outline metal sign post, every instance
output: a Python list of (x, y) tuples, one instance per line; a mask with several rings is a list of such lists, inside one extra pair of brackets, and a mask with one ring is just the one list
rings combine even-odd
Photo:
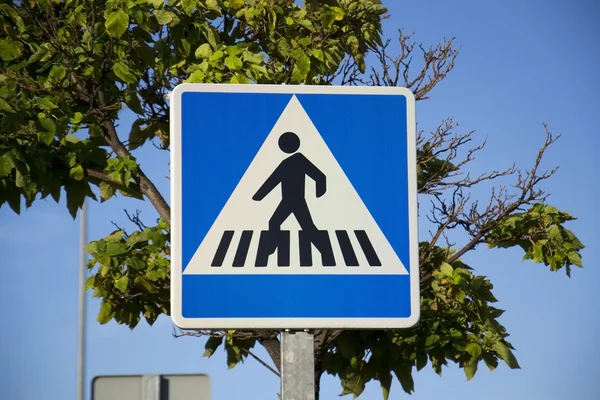
[[(171, 315), (175, 325), (183, 329), (264, 329), (281, 331), (282, 393), (284, 400), (314, 399), (314, 336), (305, 329), (396, 329), (412, 327), (419, 319), (420, 304), (418, 258), (415, 95), (408, 89), (395, 87), (351, 87), (292, 85), (181, 84), (170, 95), (171, 183)], [(206, 308), (206, 298), (216, 299)]]
[(315, 400), (315, 382), (314, 359), (314, 333), (307, 331), (294, 331), (286, 330), (281, 333), (281, 388), (282, 400)]

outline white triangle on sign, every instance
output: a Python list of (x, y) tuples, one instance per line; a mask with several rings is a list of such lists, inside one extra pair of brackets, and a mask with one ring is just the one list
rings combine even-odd
[[(317, 130), (297, 98), (293, 96), (261, 147), (185, 269), (183, 274), (404, 274), (408, 272)], [(312, 267), (300, 266), (299, 234), (300, 226), (292, 213), (281, 225), (281, 230), (290, 231), (289, 266), (277, 266), (278, 249), (271, 255), (266, 266), (255, 267), (261, 233), (269, 229), (269, 221), (282, 199), (281, 183), (260, 201), (252, 200), (255, 193), (283, 161), (290, 156), (279, 148), (279, 137), (286, 132), (294, 132), (300, 139), (299, 152), (326, 175), (326, 193), (320, 197), (316, 197), (316, 183), (309, 177), (305, 177), (305, 200), (315, 225), (320, 230), (328, 232), (336, 266), (323, 266), (319, 250), (312, 244)], [(358, 265), (347, 266), (336, 231), (346, 231)], [(365, 231), (380, 263), (372, 267), (354, 231)], [(233, 265), (234, 258), (240, 246), (243, 231), (252, 231), (246, 239), (251, 235), (247, 251), (243, 267)], [(220, 266), (211, 266), (223, 237), (225, 231), (234, 231)]]

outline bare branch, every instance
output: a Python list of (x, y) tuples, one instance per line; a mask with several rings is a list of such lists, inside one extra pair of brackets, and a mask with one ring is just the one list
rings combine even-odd
[(489, 203), (483, 212), (471, 211), (471, 215), (467, 217), (467, 221), (472, 223), (478, 227), (477, 233), (472, 237), (471, 241), (449, 258), (448, 261), (450, 263), (455, 261), (468, 251), (472, 249), (481, 242), (485, 235), (489, 233), (501, 220), (517, 210), (523, 209), (523, 206), (545, 201), (548, 194), (538, 187), (539, 183), (551, 177), (558, 169), (558, 167), (548, 171), (538, 174), (538, 170), (543, 159), (543, 157), (549, 146), (553, 144), (560, 136), (554, 136), (549, 131), (546, 124), (543, 124), (546, 136), (544, 143), (538, 152), (538, 154), (533, 166), (530, 170), (518, 173), (518, 179), (514, 187), (521, 191), (517, 194), (511, 194), (502, 186), (498, 192), (493, 190)]
[[(245, 352), (252, 357), (265, 367), (278, 376), (280, 376), (279, 371), (281, 367), (280, 362), (281, 362), (280, 357), (274, 357), (273, 353), (280, 353), (279, 341), (277, 338), (277, 331), (236, 331), (231, 333), (227, 331), (199, 330), (187, 331), (179, 330), (179, 334), (174, 327), (173, 334), (174, 337), (192, 336), (195, 337), (207, 336), (216, 337), (231, 337), (241, 339), (249, 339), (253, 338), (257, 339), (265, 348), (275, 364), (276, 369), (273, 368), (253, 353), (248, 350)], [(275, 349), (274, 343), (278, 344)]]
[[(431, 250), (440, 237), (445, 237), (447, 244), (448, 255), (452, 246), (446, 235), (448, 231), (457, 227), (463, 228), (472, 238), (445, 261), (452, 264), (467, 252), (474, 249), (478, 244), (485, 242), (485, 237), (506, 217), (536, 203), (545, 201), (548, 195), (539, 187), (539, 183), (549, 178), (556, 172), (557, 168), (540, 173), (539, 169), (546, 150), (560, 137), (551, 134), (544, 123), (546, 138), (538, 153), (534, 164), (530, 170), (517, 172), (517, 181), (513, 186), (517, 191), (512, 193), (505, 186), (493, 187), (487, 204), (480, 210), (479, 201), (474, 201), (469, 204), (469, 196), (463, 196), (462, 192), (463, 188), (471, 186), (483, 180), (492, 180), (498, 177), (512, 174), (515, 170), (514, 166), (504, 172), (494, 172), (475, 179), (466, 178), (453, 184), (457, 185), (450, 198), (444, 198), (439, 194), (434, 194), (432, 201), (432, 212), (428, 218), (430, 222), (437, 225), (437, 230), (433, 235), (427, 250)], [(438, 148), (432, 154), (440, 154), (441, 144), (451, 142), (439, 135), (435, 136), (431, 142)], [(426, 283), (432, 276), (435, 271), (429, 271), (421, 277), (421, 284)], [(422, 263), (427, 259), (429, 252), (422, 255)], [(468, 152), (466, 160), (471, 159), (472, 152)]]
[(464, 157), (458, 158), (464, 146), (473, 140), (474, 131), (463, 134), (453, 132), (459, 125), (451, 117), (442, 121), (427, 138), (421, 130), (417, 136), (418, 155), (417, 162), (421, 171), (422, 178), (419, 184), (419, 193), (424, 194), (439, 195), (445, 190), (458, 187), (469, 188), (485, 181), (489, 181), (503, 176), (512, 175), (515, 171), (514, 165), (504, 170), (496, 170), (473, 177), (468, 173), (463, 177), (462, 167), (475, 160), (475, 155), (485, 147), (486, 140), (474, 147), (466, 150)]
[[(441, 82), (454, 67), (460, 49), (453, 48), (454, 37), (449, 40), (445, 39), (440, 43), (425, 49), (421, 43), (418, 47), (421, 51), (422, 65), (416, 67), (414, 61), (415, 42), (411, 41), (413, 34), (405, 34), (403, 30), (399, 29), (398, 41), (400, 46), (400, 53), (395, 57), (388, 55), (389, 40), (382, 46), (374, 50), (376, 56), (380, 64), (380, 68), (372, 68), (368, 80), (361, 83), (372, 86), (402, 86), (412, 90), (417, 100), (428, 99), (427, 95), (437, 84)], [(415, 67), (421, 69), (415, 74), (411, 73)]]
[(144, 231), (146, 228), (145, 224), (141, 221), (140, 216), (141, 212), (140, 210), (136, 210), (135, 215), (130, 215), (128, 211), (124, 210), (125, 213), (130, 221), (136, 225), (140, 231)]
[(279, 377), (281, 376), (279, 372), (267, 364), (267, 363), (257, 356), (252, 352), (250, 350), (242, 349), (245, 352), (257, 361), (263, 366), (273, 373), (277, 376)]

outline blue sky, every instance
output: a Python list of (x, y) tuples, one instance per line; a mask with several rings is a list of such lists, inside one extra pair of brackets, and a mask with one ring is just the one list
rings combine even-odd
[[(593, 0), (565, 1), (413, 1), (386, 1), (393, 17), (385, 22), (386, 34), (392, 37), (399, 26), (427, 45), (453, 35), (462, 48), (455, 70), (431, 94), (432, 100), (417, 103), (419, 127), (428, 131), (448, 115), (456, 118), (464, 131), (477, 130), (479, 139), (488, 138), (488, 146), (473, 166), (482, 170), (506, 167), (515, 161), (523, 168), (529, 167), (544, 136), (542, 122), (548, 123), (551, 130), (564, 136), (548, 151), (545, 167), (561, 166), (557, 174), (544, 185), (552, 204), (580, 218), (568, 225), (588, 247), (583, 252), (584, 270), (575, 270), (570, 280), (562, 273), (549, 273), (544, 266), (522, 261), (518, 250), (491, 251), (481, 248), (464, 259), (493, 281), (500, 308), (508, 310), (500, 319), (510, 332), (522, 370), (510, 370), (502, 364), (492, 373), (482, 365), (473, 381), (467, 382), (462, 371), (451, 365), (440, 378), (428, 368), (415, 375), (416, 392), (411, 398), (548, 400), (591, 399), (600, 389), (597, 373), (599, 316), (595, 293), (600, 276), (597, 231), (599, 218), (596, 149), (599, 144), (596, 116), (600, 107), (600, 79), (597, 69), (600, 40), (600, 8)], [(0, 332), (0, 398), (14, 400), (75, 398), (77, 333), (77, 268), (78, 222), (71, 219), (64, 206), (48, 201), (38, 203), (18, 217), (7, 207), (0, 208), (0, 302), (4, 315)], [(213, 400), (246, 399), (277, 400), (278, 378), (252, 360), (228, 372), (222, 350), (210, 359), (202, 358), (204, 339), (173, 338), (171, 320), (161, 317), (151, 329), (142, 323), (135, 331), (112, 323), (102, 326), (95, 322), (98, 301), (88, 302), (88, 337), (87, 382), (97, 375), (157, 373), (205, 373), (211, 375)], [(90, 204), (90, 239), (101, 238), (113, 229), (111, 221), (124, 223), (123, 208), (142, 210), (148, 220), (155, 217), (149, 204), (123, 199), (103, 204)], [(158, 154), (149, 146), (140, 153), (140, 160), (163, 192), (168, 194), (168, 154)], [(323, 377), (322, 399), (336, 398), (341, 389), (336, 378)], [(361, 399), (373, 400), (382, 398), (377, 383), (369, 384)], [(390, 397), (397, 400), (406, 396), (395, 383)]]

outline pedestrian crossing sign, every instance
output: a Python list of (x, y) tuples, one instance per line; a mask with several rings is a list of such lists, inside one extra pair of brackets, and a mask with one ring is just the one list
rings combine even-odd
[(418, 259), (415, 98), (407, 88), (285, 85), (181, 84), (171, 94), (171, 314), (174, 323), (182, 329), (390, 329), (411, 327), (418, 321), (420, 304)]

